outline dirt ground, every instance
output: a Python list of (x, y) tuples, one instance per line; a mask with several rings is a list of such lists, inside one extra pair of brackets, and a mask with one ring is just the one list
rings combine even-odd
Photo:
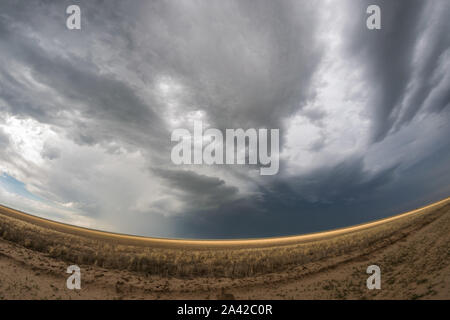
[[(9, 241), (0, 238), (0, 299), (450, 299), (450, 205), (446, 205), (433, 218), (399, 230), (396, 234), (363, 250), (330, 257), (325, 257), (319, 261), (293, 266), (284, 271), (240, 278), (184, 277), (163, 277), (125, 270), (115, 270), (98, 267), (94, 265), (79, 265), (81, 269), (81, 290), (68, 290), (66, 284), (68, 263)], [(367, 290), (366, 280), (369, 276), (366, 272), (366, 267), (375, 264), (381, 268), (381, 290)]]

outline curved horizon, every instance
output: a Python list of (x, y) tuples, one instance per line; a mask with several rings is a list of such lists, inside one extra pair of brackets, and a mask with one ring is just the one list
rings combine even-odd
[[(293, 242), (308, 241), (345, 234), (374, 227), (389, 222), (433, 208), (446, 203), (450, 201), (450, 196), (446, 198), (406, 212), (399, 213), (393, 216), (346, 227), (303, 234), (270, 237), (256, 238), (222, 239), (202, 239), (180, 238), (172, 238), (152, 237), (120, 233), (83, 227), (69, 224), (44, 218), (12, 208), (0, 204), (0, 214), (16, 217), (23, 221), (49, 228), (56, 227), (55, 231), (73, 233), (77, 231), (83, 231), (83, 236), (98, 236), (128, 242), (128, 241), (158, 245), (175, 245), (179, 244), (221, 247), (236, 246), (271, 246), (287, 244)], [(9, 211), (8, 215), (1, 209)]]

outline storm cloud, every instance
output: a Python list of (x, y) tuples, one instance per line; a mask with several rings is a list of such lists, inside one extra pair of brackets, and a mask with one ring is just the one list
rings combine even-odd
[[(257, 237), (293, 234), (334, 228), (384, 217), (446, 197), (450, 194), (450, 33), (450, 4), (447, 0), (299, 1), (75, 1), (81, 8), (81, 30), (66, 29), (66, 9), (73, 1), (37, 1), (20, 2), (5, 0), (0, 2), (0, 178), (0, 203), (64, 222), (114, 231), (152, 236), (208, 238)], [(174, 165), (171, 161), (171, 132), (178, 128), (192, 129), (195, 119), (212, 128), (280, 128), (280, 172), (274, 176), (260, 176), (255, 166), (217, 165)], [(381, 7), (381, 30), (368, 30), (366, 9), (371, 3)]]

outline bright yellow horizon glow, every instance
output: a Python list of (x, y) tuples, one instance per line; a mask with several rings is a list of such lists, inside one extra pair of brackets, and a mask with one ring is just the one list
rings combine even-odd
[(31, 215), (17, 210), (0, 205), (0, 213), (8, 216), (13, 217), (61, 232), (65, 232), (81, 236), (100, 238), (111, 241), (117, 241), (125, 244), (134, 245), (164, 247), (170, 247), (174, 248), (184, 246), (204, 248), (211, 247), (221, 248), (228, 247), (247, 247), (252, 248), (284, 245), (302, 242), (308, 242), (345, 234), (370, 228), (416, 214), (450, 202), (450, 197), (444, 199), (417, 209), (390, 217), (366, 223), (338, 229), (313, 233), (298, 235), (266, 238), (213, 240), (189, 239), (159, 238), (122, 234), (80, 227), (50, 220)]

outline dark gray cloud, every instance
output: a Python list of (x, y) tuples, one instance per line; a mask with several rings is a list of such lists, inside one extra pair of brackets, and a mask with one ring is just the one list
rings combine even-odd
[[(20, 116), (31, 116), (41, 122), (59, 125), (65, 124), (70, 121), (73, 126), (73, 139), (79, 143), (86, 144), (93, 144), (103, 140), (112, 140), (117, 137), (124, 138), (131, 141), (150, 143), (152, 138), (155, 134), (166, 133), (157, 114), (137, 96), (133, 90), (122, 81), (116, 80), (112, 74), (101, 75), (96, 67), (91, 61), (81, 60), (74, 57), (64, 58), (47, 51), (35, 44), (33, 40), (14, 28), (8, 28), (5, 20), (0, 22), (0, 31), (2, 38), (1, 44), (5, 54), (3, 57), (4, 61), (13, 57), (30, 69), (32, 76), (56, 92), (65, 99), (65, 104), (56, 104), (43, 94), (35, 95), (26, 91), (11, 74), (5, 74), (5, 81), (2, 92), (4, 99), (7, 103), (7, 112)], [(65, 110), (71, 118), (75, 110), (84, 120), (61, 117)], [(127, 126), (123, 126), (123, 122), (132, 124), (132, 130)]]
[[(427, 99), (435, 99), (430, 111), (438, 110), (448, 107), (450, 102), (448, 93), (450, 88), (449, 78), (441, 73), (448, 58), (448, 49), (450, 45), (450, 38), (449, 34), (450, 24), (448, 17), (450, 13), (450, 7), (446, 1), (429, 2), (416, 0), (410, 1), (400, 1), (378, 0), (374, 1), (347, 1), (350, 7), (359, 12), (365, 12), (365, 8), (372, 4), (378, 5), (382, 13), (382, 30), (373, 31), (362, 27), (365, 23), (366, 15), (358, 15), (349, 21), (346, 40), (350, 59), (357, 59), (366, 72), (366, 86), (372, 98), (370, 102), (373, 114), (373, 140), (379, 141), (386, 137), (391, 129), (398, 130), (403, 124), (408, 123), (417, 115), (420, 110), (427, 107)], [(432, 92), (435, 88), (440, 92)]]
[(189, 210), (195, 209), (208, 210), (214, 209), (225, 203), (235, 200), (238, 194), (238, 189), (235, 187), (226, 185), (224, 180), (219, 179), (219, 178), (202, 175), (192, 171), (174, 170), (167, 170), (157, 169), (152, 171), (157, 175), (168, 181), (168, 187), (170, 188), (167, 192), (175, 195), (179, 197), (189, 204)]
[(385, 217), (416, 208), (430, 202), (439, 200), (448, 196), (450, 189), (448, 182), (450, 174), (446, 168), (450, 155), (447, 148), (442, 156), (430, 155), (424, 161), (405, 170), (390, 168), (372, 176), (364, 171), (361, 159), (354, 159), (348, 163), (343, 163), (316, 173), (311, 173), (309, 177), (297, 178), (277, 182), (269, 193), (260, 199), (250, 198), (233, 202), (215, 211), (213, 218), (207, 219), (208, 215), (188, 214), (176, 222), (177, 234), (181, 237), (222, 238), (288, 235), (339, 228)]
[[(225, 1), (77, 1), (82, 11), (82, 30), (70, 32), (65, 26), (65, 8), (74, 1), (38, 1), (20, 2), (5, 0), (0, 3), (0, 170), (24, 183), (28, 190), (52, 205), (46, 208), (34, 203), (36, 212), (75, 223), (123, 232), (159, 236), (208, 238), (267, 236), (314, 231), (343, 226), (389, 215), (448, 195), (450, 112), (450, 5), (447, 1), (389, 0), (324, 2), (318, 1), (261, 1), (247, 0)], [(214, 128), (279, 128), (281, 136), (281, 162), (278, 176), (260, 177), (255, 166), (175, 166), (170, 162), (171, 133), (176, 127), (191, 128), (193, 119), (200, 119)], [(382, 30), (366, 29), (366, 9), (369, 4), (379, 4), (382, 15)], [(0, 202), (19, 207), (26, 201), (0, 192)], [(33, 210), (33, 204), (27, 200), (26, 210)]]

